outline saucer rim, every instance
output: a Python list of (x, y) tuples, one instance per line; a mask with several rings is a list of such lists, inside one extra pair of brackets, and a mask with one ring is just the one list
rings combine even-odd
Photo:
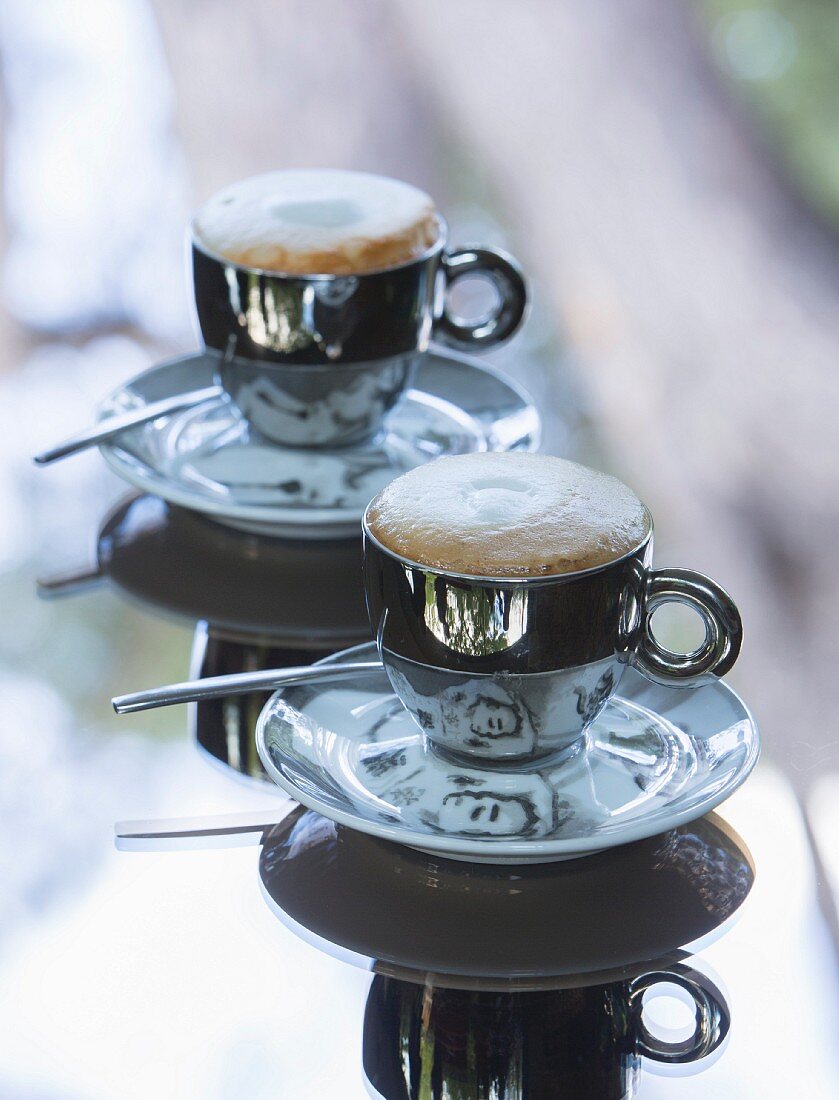
[[(547, 839), (535, 838), (513, 841), (489, 841), (479, 838), (448, 837), (432, 833), (420, 833), (409, 827), (378, 822), (337, 809), (300, 789), (277, 769), (266, 745), (266, 732), (273, 703), (284, 694), (282, 689), (273, 693), (262, 708), (255, 727), (255, 739), (258, 755), (271, 781), (307, 808), (350, 828), (433, 855), (463, 860), (475, 858), (478, 862), (504, 864), (550, 862), (560, 859), (581, 858), (660, 834), (704, 816), (727, 800), (748, 778), (761, 756), (761, 741), (759, 727), (750, 709), (737, 692), (721, 679), (712, 682), (673, 690), (689, 692), (704, 688), (714, 688), (729, 696), (741, 709), (752, 733), (744, 763), (724, 785), (703, 798), (651, 827), (648, 814), (608, 837), (598, 838), (597, 847), (591, 847), (592, 836)], [(376, 650), (376, 643), (371, 641), (341, 650), (317, 661), (317, 665), (339, 663), (345, 660), (360, 660)]]

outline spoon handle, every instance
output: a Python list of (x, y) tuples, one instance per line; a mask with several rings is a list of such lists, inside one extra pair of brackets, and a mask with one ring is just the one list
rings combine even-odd
[(186, 408), (219, 398), (223, 392), (219, 386), (215, 385), (165, 398), (106, 418), (94, 425), (77, 433), (54, 447), (34, 456), (34, 462), (38, 465), (46, 465), (109, 440), (127, 429)]
[(381, 663), (373, 661), (330, 665), (300, 666), (223, 675), (178, 683), (115, 697), (111, 702), (117, 714), (138, 712), (181, 703), (201, 701), (248, 693), (274, 690), (287, 685), (348, 679), (367, 673), (383, 671)]

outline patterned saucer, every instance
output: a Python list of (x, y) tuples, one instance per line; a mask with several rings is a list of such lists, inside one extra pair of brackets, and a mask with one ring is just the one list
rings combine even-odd
[[(225, 395), (123, 432), (117, 440), (100, 446), (105, 461), (126, 481), (169, 502), (204, 513), (221, 523), (247, 531), (296, 538), (334, 538), (357, 533), (366, 503), (390, 480), (411, 468), (441, 455), (486, 450), (536, 450), (541, 422), (531, 399), (519, 386), (476, 359), (441, 351), (428, 352), (417, 369), (416, 383), (390, 415), (380, 436), (365, 444), (333, 450), (285, 448), (262, 439)], [(100, 418), (169, 396), (213, 385), (215, 358), (196, 354), (152, 367), (115, 392), (98, 410)]]
[[(261, 713), (256, 732), (258, 753), (271, 778), (305, 806), (349, 827), (449, 858), (495, 863), (527, 863), (579, 857), (660, 833), (701, 817), (728, 797), (747, 777), (759, 757), (759, 734), (752, 716), (738, 696), (722, 681), (679, 689), (657, 686), (631, 669), (625, 672), (619, 691), (588, 730), (584, 744), (559, 757), (520, 767), (491, 765), (480, 769), (431, 748), (392, 690), (383, 670), (346, 683), (293, 688), (274, 694)], [(369, 643), (334, 655), (328, 661), (375, 660), (375, 644)]]

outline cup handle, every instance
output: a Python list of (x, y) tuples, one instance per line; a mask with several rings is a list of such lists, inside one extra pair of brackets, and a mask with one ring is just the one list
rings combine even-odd
[[(727, 1036), (730, 1026), (730, 1014), (725, 999), (719, 989), (702, 973), (683, 964), (676, 964), (672, 967), (647, 973), (630, 982), (629, 1005), (632, 1033), (634, 1037), (636, 1053), (658, 1062), (674, 1065), (692, 1062), (706, 1057), (718, 1048)], [(693, 1034), (684, 1041), (668, 1042), (652, 1034), (643, 1021), (643, 996), (646, 991), (661, 983), (674, 984), (685, 990), (694, 1003), (695, 1013), (695, 1028)]]
[(442, 315), (435, 322), (435, 334), (443, 343), (469, 350), (503, 342), (518, 328), (524, 316), (527, 300), (527, 291), (523, 273), (514, 259), (504, 252), (481, 247), (466, 247), (443, 253), (442, 264), (447, 290), (458, 280), (469, 275), (482, 275), (492, 282), (498, 292), (498, 303), (489, 315), (472, 324), (466, 323), (451, 313), (444, 302)]
[[(676, 686), (689, 684), (704, 675), (722, 676), (734, 665), (740, 650), (742, 641), (742, 623), (738, 609), (727, 592), (709, 578), (692, 570), (671, 568), (652, 571), (647, 575), (642, 613), (641, 637), (632, 658), (632, 664), (655, 682)], [(690, 653), (677, 653), (665, 648), (656, 640), (651, 627), (652, 617), (657, 608), (668, 602), (682, 603), (694, 609), (703, 620), (706, 633), (702, 644)]]

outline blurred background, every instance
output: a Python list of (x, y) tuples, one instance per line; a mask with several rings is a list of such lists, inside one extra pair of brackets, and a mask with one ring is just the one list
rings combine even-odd
[[(193, 759), (180, 709), (117, 721), (106, 702), (112, 694), (186, 676), (192, 629), (151, 616), (105, 589), (54, 604), (36, 600), (35, 577), (90, 564), (100, 520), (125, 490), (94, 452), (37, 472), (29, 456), (89, 422), (95, 402), (147, 364), (195, 347), (186, 270), (185, 228), (191, 209), (229, 181), (274, 168), (345, 167), (390, 174), (427, 188), (450, 220), (454, 244), (478, 240), (513, 251), (532, 277), (533, 311), (521, 334), (489, 358), (532, 389), (545, 419), (545, 449), (608, 469), (632, 485), (657, 517), (657, 563), (692, 566), (717, 578), (737, 599), (747, 628), (743, 653), (730, 679), (756, 712), (766, 745), (748, 811), (756, 829), (775, 820), (774, 842), (814, 869), (804, 888), (815, 953), (809, 961), (823, 1021), (836, 1011), (836, 890), (839, 883), (839, 744), (832, 698), (839, 530), (839, 8), (830, 0), (517, 0), (353, 0), (237, 0), (3, 0), (0, 10), (2, 180), (0, 318), (0, 807), (5, 828), (0, 836), (0, 1028), (17, 1039), (0, 1052), (0, 1097), (264, 1096), (252, 1062), (244, 1085), (236, 1037), (218, 1032), (228, 1054), (200, 1055), (186, 1041), (107, 1047), (106, 1016), (148, 1028), (118, 1008), (122, 954), (91, 970), (101, 936), (94, 915), (150, 865), (111, 852), (113, 819), (258, 806), (269, 796), (228, 790), (227, 781)], [(190, 1056), (203, 1064), (202, 1085), (177, 1089)], [(153, 935), (179, 934), (170, 896)], [(76, 1006), (80, 1014), (61, 1042), (54, 1024)], [(174, 892), (186, 870), (174, 862), (165, 872)]]

